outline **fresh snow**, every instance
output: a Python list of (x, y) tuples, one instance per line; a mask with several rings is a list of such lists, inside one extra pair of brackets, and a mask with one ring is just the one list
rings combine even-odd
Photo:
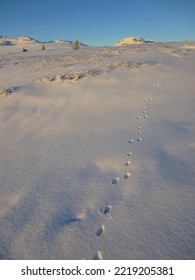
[[(0, 149), (1, 164), (0, 171), (0, 259), (167, 259), (195, 259), (195, 230), (194, 185), (195, 147), (194, 112), (195, 98), (194, 91), (195, 53), (193, 41), (176, 43), (143, 44), (117, 47), (93, 47), (81, 46), (79, 50), (73, 50), (69, 43), (44, 43), (46, 50), (41, 50), (42, 44), (34, 40), (15, 39), (6, 45), (5, 38), (0, 38), (0, 138), (1, 142)], [(29, 52), (22, 53), (22, 47), (26, 48)]]
[[(147, 40), (146, 42), (143, 38), (137, 37), (127, 37), (120, 40), (120, 41), (115, 44), (115, 46), (127, 46), (133, 44), (143, 44), (147, 42)], [(151, 40), (150, 42), (152, 42)]]

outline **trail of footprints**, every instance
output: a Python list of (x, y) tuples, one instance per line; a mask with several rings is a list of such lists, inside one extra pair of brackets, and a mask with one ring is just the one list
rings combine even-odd
[[(153, 99), (153, 95), (155, 94), (155, 89), (160, 86), (161, 76), (165, 76), (165, 72), (161, 73), (160, 73), (156, 81), (152, 86), (152, 88), (148, 95), (143, 99), (144, 105), (142, 109), (142, 113), (135, 118), (138, 123), (136, 131), (136, 137), (128, 140), (127, 143), (131, 149), (132, 150), (134, 143), (141, 143), (144, 139), (144, 138), (140, 136), (142, 135), (142, 131), (141, 120), (145, 121), (148, 117), (148, 109), (149, 101), (150, 103)], [(112, 179), (111, 184), (115, 185), (119, 184), (121, 180), (127, 180), (129, 179), (131, 175), (130, 168), (131, 164), (131, 160), (129, 160), (134, 152), (130, 151), (126, 153), (126, 160), (124, 161), (124, 165), (126, 169), (128, 168), (128, 170), (126, 170), (122, 176), (116, 176), (116, 177)], [(112, 217), (110, 214), (112, 207), (111, 205), (107, 205), (98, 211), (99, 214), (102, 215), (106, 216), (110, 218)], [(105, 224), (101, 224), (97, 229), (96, 233), (96, 237), (99, 238), (105, 233), (106, 229), (106, 228)], [(95, 254), (93, 258), (95, 260), (102, 260), (103, 258), (103, 254), (102, 250), (98, 250)], [(179, 64), (178, 63), (183, 61), (181, 56), (175, 64)], [(169, 66), (168, 68), (171, 69), (173, 65)]]

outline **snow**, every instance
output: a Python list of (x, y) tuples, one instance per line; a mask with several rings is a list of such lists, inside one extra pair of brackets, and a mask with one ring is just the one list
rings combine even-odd
[(156, 43), (155, 42), (150, 40), (146, 41), (142, 38), (138, 37), (127, 37), (120, 40), (120, 41), (115, 44), (115, 46), (126, 46), (134, 44), (136, 45), (136, 44), (140, 45), (138, 44), (143, 44), (148, 42), (152, 43)]
[[(0, 259), (195, 259), (194, 238), (195, 223), (194, 192), (195, 181), (194, 176), (195, 151), (194, 134), (194, 81), (195, 61), (194, 42), (147, 44), (113, 47), (93, 47), (81, 46), (79, 50), (73, 50), (69, 43), (45, 43), (46, 50), (41, 50), (42, 44), (37, 42), (21, 44), (21, 39), (14, 39), (15, 45), (0, 45), (0, 138), (1, 142), (0, 149), (1, 162), (0, 173)], [(23, 46), (29, 50), (22, 54)]]

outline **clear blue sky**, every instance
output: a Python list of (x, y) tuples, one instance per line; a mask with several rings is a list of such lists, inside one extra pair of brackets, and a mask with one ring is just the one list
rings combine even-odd
[(89, 45), (112, 45), (122, 38), (132, 36), (137, 36), (158, 41), (175, 41), (195, 39), (195, 0), (0, 0), (0, 36), (21, 36), (25, 35), (41, 41), (46, 41), (58, 39), (71, 40), (79, 39), (78, 40)]

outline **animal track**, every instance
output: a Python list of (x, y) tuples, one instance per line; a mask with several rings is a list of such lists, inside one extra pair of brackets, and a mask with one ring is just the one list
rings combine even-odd
[[(140, 121), (138, 126), (136, 130), (137, 136), (140, 136), (142, 133), (141, 128), (143, 127), (139, 124), (142, 122), (142, 118), (146, 119), (148, 116), (147, 114), (148, 110), (147, 106), (144, 106), (143, 109), (143, 115), (138, 115), (136, 118), (136, 120)], [(154, 92), (155, 92), (157, 86), (159, 86), (160, 82), (160, 78), (153, 84), (152, 85), (152, 89), (148, 94), (149, 96), (144, 98), (144, 101), (148, 101), (153, 99), (152, 97)], [(110, 205), (106, 205), (108, 206), (102, 207), (100, 211), (98, 211), (101, 215), (106, 216), (106, 214), (109, 218), (110, 214), (109, 214), (112, 208), (112, 206)], [(98, 237), (102, 235), (105, 230), (105, 225), (103, 224), (97, 229), (96, 234), (97, 238)], [(96, 260), (102, 260), (103, 258), (103, 256), (102, 251), (98, 250), (96, 254), (94, 255), (93, 259)], [(128, 140), (128, 144), (131, 144), (135, 141), (141, 142), (143, 139), (142, 137), (138, 137), (138, 138)], [(130, 171), (124, 173), (123, 177), (121, 176), (123, 179), (127, 180), (131, 175)], [(115, 178), (112, 179), (112, 184), (114, 185), (119, 183), (120, 179), (120, 177), (115, 177)], [(123, 165), (127, 167), (132, 164), (130, 160), (127, 160)], [(132, 156), (132, 152), (130, 151), (126, 153), (126, 156), (130, 157)], [(160, 74), (161, 77), (164, 74)]]
[(109, 211), (110, 213), (110, 211), (112, 207), (113, 206), (110, 205), (106, 206), (104, 210), (104, 214), (107, 214)]
[(128, 172), (124, 174), (124, 179), (127, 179), (132, 175)]
[(97, 236), (103, 235), (102, 234), (105, 230), (105, 226), (103, 225), (101, 225), (98, 229), (96, 233)]
[(129, 161), (128, 160), (125, 164), (125, 166), (129, 166), (131, 162)]
[(106, 207), (101, 209), (100, 212), (100, 213), (105, 215), (109, 213), (112, 207), (111, 205), (107, 205)]
[(117, 177), (112, 180), (112, 184), (116, 184), (120, 181), (120, 177)]
[(95, 255), (94, 254), (93, 260), (102, 260), (103, 259), (103, 255), (101, 251), (99, 249)]

